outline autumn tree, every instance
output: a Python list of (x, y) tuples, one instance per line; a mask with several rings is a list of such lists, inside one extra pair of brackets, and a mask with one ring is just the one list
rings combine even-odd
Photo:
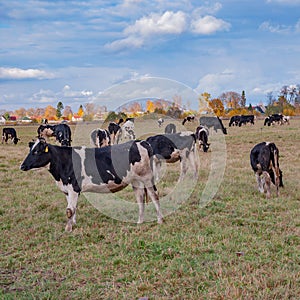
[(210, 94), (206, 92), (202, 93), (199, 97), (199, 112), (200, 112), (205, 109), (209, 108), (209, 102), (211, 98), (211, 94)]
[(151, 100), (147, 100), (146, 105), (146, 111), (152, 113), (154, 112), (155, 108), (154, 104)]
[(57, 105), (56, 112), (56, 116), (59, 120), (62, 116), (62, 110), (64, 107), (63, 103), (60, 101), (59, 101)]
[(72, 106), (67, 106), (69, 105), (65, 106), (63, 113), (63, 117), (68, 119), (69, 120), (73, 119), (72, 118), (73, 113), (71, 107)]
[(77, 113), (79, 117), (83, 117), (84, 113), (83, 107), (81, 104), (80, 106)]
[(15, 111), (16, 115), (20, 117), (21, 118), (27, 115), (27, 113), (26, 109), (22, 107), (23, 108), (20, 108), (16, 110)]
[(221, 100), (217, 98), (210, 100), (208, 102), (209, 107), (214, 113), (215, 114), (218, 116), (223, 116), (225, 111), (224, 106)]
[(241, 107), (241, 95), (236, 92), (230, 91), (229, 92), (225, 92), (220, 95), (219, 98), (223, 103), (228, 108), (236, 109)]
[(45, 108), (44, 117), (46, 119), (51, 120), (55, 119), (56, 114), (56, 110), (53, 106), (49, 105)]

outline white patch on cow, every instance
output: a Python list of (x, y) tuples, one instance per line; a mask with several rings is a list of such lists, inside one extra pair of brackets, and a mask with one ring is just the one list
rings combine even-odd
[(115, 179), (114, 173), (113, 175), (110, 170), (106, 170), (107, 173), (109, 174)]
[(40, 141), (38, 138), (32, 147), (31, 150), (32, 151), (40, 142)]

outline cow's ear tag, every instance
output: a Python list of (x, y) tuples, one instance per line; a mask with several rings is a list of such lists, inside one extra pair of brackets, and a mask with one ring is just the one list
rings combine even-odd
[(48, 150), (48, 146), (47, 145), (44, 152), (46, 152), (47, 154)]

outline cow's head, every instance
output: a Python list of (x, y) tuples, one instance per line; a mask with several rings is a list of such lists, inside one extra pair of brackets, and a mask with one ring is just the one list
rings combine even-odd
[(17, 144), (20, 139), (16, 137), (14, 137), (13, 142), (15, 144)]
[(51, 155), (49, 152), (49, 146), (42, 137), (33, 142), (29, 142), (30, 151), (29, 153), (23, 162), (20, 167), (21, 170), (26, 171), (31, 169), (43, 167), (47, 165), (50, 161), (51, 157)]

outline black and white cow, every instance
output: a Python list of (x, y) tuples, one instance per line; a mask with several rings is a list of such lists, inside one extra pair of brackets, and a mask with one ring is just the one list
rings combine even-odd
[(54, 125), (44, 124), (39, 126), (37, 130), (38, 136), (39, 137), (41, 137), (45, 139), (48, 137), (55, 137), (57, 142), (58, 141), (61, 145), (62, 146), (71, 146), (71, 140), (72, 142), (71, 135), (71, 131), (70, 127), (66, 124), (60, 124)]
[(91, 133), (91, 144), (94, 146), (99, 148), (110, 145), (111, 143), (110, 135), (107, 129), (98, 129), (100, 128), (93, 130)]
[(197, 151), (195, 134), (189, 131), (172, 134), (162, 134), (149, 137), (146, 141), (150, 144), (153, 150), (155, 166), (155, 174), (156, 180), (158, 180), (163, 159), (168, 163), (172, 163), (176, 162), (180, 160), (181, 171), (179, 181), (183, 179), (187, 172), (190, 167), (193, 171), (196, 179), (198, 175), (199, 163), (198, 151)]
[[(253, 147), (250, 153), (250, 163), (252, 168), (255, 173), (259, 191), (263, 194), (266, 190), (266, 194), (267, 198), (270, 198), (270, 192), (271, 182), (276, 186), (277, 196), (279, 196), (279, 187), (283, 187), (282, 172), (279, 167), (279, 151), (274, 143), (262, 142)], [(262, 174), (262, 178), (260, 177)]]
[(213, 128), (216, 133), (219, 129), (225, 134), (227, 134), (227, 130), (224, 126), (221, 119), (219, 117), (207, 116), (201, 116), (200, 119), (200, 125), (205, 126), (209, 129), (212, 128)]
[(190, 116), (185, 117), (183, 121), (182, 120), (182, 125), (184, 125), (187, 121), (190, 122), (194, 121), (195, 117), (194, 115), (190, 115)]
[(176, 125), (172, 123), (168, 124), (165, 128), (165, 133), (168, 134), (172, 134), (176, 133)]
[(164, 122), (164, 119), (163, 118), (159, 118), (157, 121), (158, 123), (158, 127), (161, 127)]
[(240, 117), (242, 116), (238, 115), (234, 115), (236, 116), (233, 116), (230, 118), (229, 127), (234, 126), (238, 126), (238, 125), (240, 121)]
[(2, 145), (3, 143), (3, 142), (7, 143), (8, 139), (11, 139), (11, 142), (15, 144), (17, 144), (20, 139), (17, 136), (16, 130), (13, 128), (3, 128), (2, 133)]
[(268, 125), (269, 126), (274, 125), (272, 124), (279, 123), (281, 126), (283, 123), (283, 115), (281, 114), (272, 114), (265, 118), (264, 122), (264, 126)]
[(245, 126), (248, 122), (249, 123), (254, 125), (255, 116), (253, 115), (242, 115), (240, 116), (239, 127), (240, 127), (244, 124)]
[(195, 134), (197, 139), (199, 143), (199, 149), (201, 149), (202, 148), (204, 152), (207, 152), (209, 148), (210, 144), (208, 142), (209, 131), (208, 128), (200, 125), (196, 128), (196, 132)]
[(111, 143), (114, 144), (118, 144), (121, 134), (121, 128), (120, 124), (124, 122), (124, 121), (121, 117), (118, 122), (110, 122), (108, 126), (108, 130), (110, 134), (111, 139)]
[(123, 189), (131, 183), (139, 206), (139, 214), (138, 223), (143, 223), (144, 219), (144, 204), (145, 192), (150, 197), (156, 209), (158, 223), (162, 223), (163, 219), (160, 210), (159, 200), (154, 181), (153, 172), (151, 166), (151, 158), (153, 151), (150, 145), (145, 141), (130, 141), (126, 143), (100, 148), (72, 147), (61, 147), (54, 145), (47, 144), (44, 139), (37, 139), (37, 141), (29, 144), (31, 150), (19, 168), (24, 171), (32, 169), (39, 168), (49, 165), (49, 171), (54, 178), (58, 187), (66, 196), (68, 205), (66, 211), (68, 220), (65, 228), (67, 232), (72, 230), (72, 225), (76, 223), (76, 210), (78, 197), (81, 192), (108, 193), (113, 193)]
[(134, 124), (135, 123), (131, 120), (129, 119), (127, 120), (126, 120), (124, 124), (121, 126), (119, 134), (118, 141), (119, 143), (120, 138), (124, 139), (128, 139), (131, 140), (135, 139)]

